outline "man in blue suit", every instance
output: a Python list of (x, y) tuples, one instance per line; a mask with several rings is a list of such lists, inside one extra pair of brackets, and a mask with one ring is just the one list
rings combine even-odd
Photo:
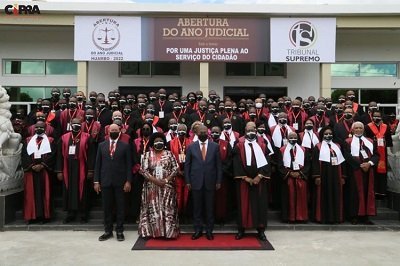
[(206, 236), (208, 240), (213, 240), (214, 210), (215, 191), (221, 187), (222, 175), (222, 167), (218, 143), (208, 142), (208, 130), (206, 126), (203, 125), (199, 127), (198, 141), (192, 143), (187, 149), (185, 163), (185, 179), (188, 189), (192, 191), (194, 227), (195, 233), (191, 236), (194, 241), (202, 236), (203, 222), (203, 202), (207, 220), (206, 223)]

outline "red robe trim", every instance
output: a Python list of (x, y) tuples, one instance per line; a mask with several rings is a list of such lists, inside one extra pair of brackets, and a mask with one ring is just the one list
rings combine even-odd
[[(377, 173), (385, 174), (387, 173), (386, 160), (386, 147), (385, 145), (381, 146), (377, 145), (377, 150), (379, 155), (379, 159), (377, 167)], [(387, 125), (383, 123), (380, 126), (380, 127), (379, 131), (377, 127), (374, 122), (373, 124), (372, 122), (368, 124), (368, 126), (377, 139), (382, 138), (380, 139), (385, 139), (385, 134), (387, 129)]]
[(86, 121), (82, 123), (82, 131), (86, 133), (89, 133), (92, 138), (93, 139), (97, 141), (98, 139), (99, 134), (101, 129), (101, 124), (97, 121), (93, 121), (92, 127), (90, 128), (90, 132), (87, 132), (87, 123)]
[[(88, 147), (88, 143), (90, 136), (88, 133), (82, 132), (80, 137), (79, 146), (79, 153), (77, 156), (80, 162), (79, 165), (79, 199), (82, 200), (84, 183), (85, 183), (87, 170), (87, 163), (88, 156), (87, 151)], [(69, 176), (68, 174), (69, 140), (71, 139), (72, 133), (68, 132), (61, 137), (62, 141), (62, 146), (63, 166), (63, 170), (64, 182), (67, 189), (68, 189), (68, 180)]]

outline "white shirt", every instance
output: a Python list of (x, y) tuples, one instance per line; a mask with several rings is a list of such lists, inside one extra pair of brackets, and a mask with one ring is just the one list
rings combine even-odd
[(207, 154), (208, 140), (208, 138), (205, 142), (201, 142), (199, 139), (200, 152), (202, 149), (203, 144), (201, 143), (205, 143), (205, 149)]

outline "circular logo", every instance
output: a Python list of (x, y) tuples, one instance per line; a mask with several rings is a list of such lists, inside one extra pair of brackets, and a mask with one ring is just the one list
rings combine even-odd
[(289, 35), (290, 40), (293, 45), (294, 46), (298, 48), (307, 48), (313, 45), (315, 42), (317, 38), (317, 33), (315, 28), (310, 22), (306, 21), (298, 21), (292, 26), (290, 30)]
[(108, 51), (112, 50), (117, 47), (120, 41), (120, 32), (118, 28), (119, 26), (118, 22), (113, 19), (108, 18), (104, 18), (99, 20), (94, 24), (94, 28), (92, 34), (92, 40), (97, 48), (103, 51)]

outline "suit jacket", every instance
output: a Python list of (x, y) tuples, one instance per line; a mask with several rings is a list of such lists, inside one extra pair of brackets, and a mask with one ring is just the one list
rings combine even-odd
[(110, 146), (110, 141), (104, 141), (101, 143), (99, 145), (96, 158), (95, 170), (94, 175), (94, 182), (99, 182), (102, 187), (119, 186), (123, 186), (126, 181), (132, 182), (132, 171), (133, 163), (130, 145), (119, 140), (116, 145), (115, 153), (111, 159), (109, 150)]
[(203, 162), (199, 141), (197, 141), (188, 146), (186, 153), (185, 164), (184, 168), (185, 174), (185, 179), (186, 183), (191, 185), (193, 190), (199, 190), (203, 188), (204, 185), (207, 190), (215, 190), (216, 184), (220, 184), (222, 180), (222, 166), (219, 145), (213, 142), (208, 141), (206, 156), (206, 160)]

